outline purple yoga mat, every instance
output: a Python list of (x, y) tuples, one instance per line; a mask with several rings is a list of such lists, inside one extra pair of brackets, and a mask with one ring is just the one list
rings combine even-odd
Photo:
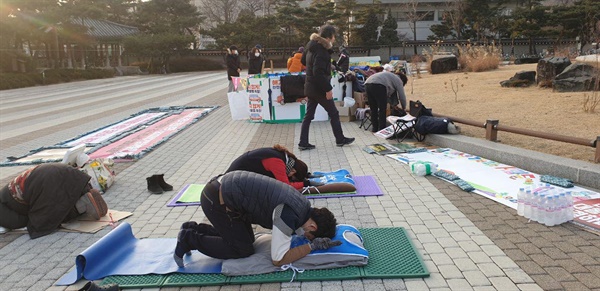
[[(357, 189), (356, 193), (337, 193), (317, 194), (303, 195), (309, 199), (330, 198), (348, 197), (371, 196), (380, 196), (384, 194), (377, 182), (373, 176), (353, 176)], [(167, 205), (168, 207), (185, 206), (189, 206), (200, 205), (200, 202), (178, 203), (176, 202), (183, 194), (190, 185), (186, 185), (183, 189), (181, 189), (178, 193)], [(200, 198), (200, 192), (198, 196)]]
[(305, 197), (310, 199), (329, 198), (351, 197), (368, 196), (380, 196), (384, 194), (380, 187), (378, 186), (377, 182), (373, 176), (354, 176), (353, 178), (355, 182), (357, 190), (356, 193), (336, 193), (314, 194), (304, 195)]

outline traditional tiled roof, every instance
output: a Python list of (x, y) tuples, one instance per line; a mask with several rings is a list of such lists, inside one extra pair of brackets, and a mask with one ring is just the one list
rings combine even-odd
[(135, 34), (139, 33), (139, 29), (135, 27), (125, 25), (105, 20), (101, 20), (86, 18), (77, 18), (72, 21), (73, 23), (83, 25), (88, 27), (87, 35), (99, 40), (108, 39), (116, 39)]

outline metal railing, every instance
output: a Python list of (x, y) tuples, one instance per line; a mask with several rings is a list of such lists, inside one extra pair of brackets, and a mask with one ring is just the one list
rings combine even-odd
[(490, 141), (497, 141), (497, 137), (498, 131), (503, 131), (518, 134), (562, 142), (579, 145), (588, 146), (596, 149), (594, 160), (595, 163), (600, 163), (600, 136), (597, 136), (595, 140), (591, 140), (587, 139), (574, 137), (551, 133), (537, 131), (502, 125), (499, 124), (499, 120), (488, 120), (484, 123), (474, 121), (462, 118), (439, 114), (432, 114), (437, 117), (445, 117), (450, 119), (454, 122), (482, 128), (486, 130), (485, 138)]

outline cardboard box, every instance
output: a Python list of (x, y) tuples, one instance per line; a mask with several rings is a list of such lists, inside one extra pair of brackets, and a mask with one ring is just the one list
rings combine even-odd
[(340, 102), (336, 102), (336, 108), (338, 109), (340, 117), (340, 121), (345, 122), (352, 121), (356, 120), (355, 115), (357, 107), (358, 108), (357, 104), (351, 107), (344, 107), (344, 102), (342, 101), (338, 101)]
[(356, 119), (355, 115), (352, 115), (348, 116), (340, 116), (340, 121), (343, 122), (351, 122), (356, 120)]
[(355, 100), (358, 108), (365, 108), (365, 105), (366, 99), (364, 95), (364, 93), (360, 92), (353, 92), (353, 97)]

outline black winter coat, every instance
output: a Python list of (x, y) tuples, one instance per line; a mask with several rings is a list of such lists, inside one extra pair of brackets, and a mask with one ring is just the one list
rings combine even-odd
[(248, 74), (260, 74), (261, 72), (263, 60), (264, 59), (262, 55), (262, 54), (257, 57), (253, 54), (249, 56), (249, 59), (248, 64), (249, 62)]
[(310, 41), (306, 44), (304, 53), (302, 57), (302, 64), (306, 66), (306, 79), (304, 87), (304, 92), (307, 97), (314, 100), (325, 99), (326, 93), (332, 90), (331, 81), (331, 50), (332, 44), (327, 40), (315, 33), (310, 36)]
[(226, 206), (233, 211), (238, 212), (245, 220), (268, 229), (273, 229), (273, 212), (276, 207), (281, 204), (285, 204), (294, 213), (285, 213), (283, 216), (290, 218), (288, 227), (293, 230), (297, 229), (303, 225), (310, 217), (311, 205), (307, 198), (300, 194), (295, 188), (282, 182), (261, 174), (244, 171), (233, 171), (224, 175), (221, 180), (221, 192), (223, 200)]
[(228, 76), (228, 80), (232, 80), (231, 76), (235, 77), (239, 77), (240, 73), (236, 70), (241, 69), (241, 65), (239, 57), (239, 55), (231, 54), (227, 54), (226, 58), (227, 72)]

